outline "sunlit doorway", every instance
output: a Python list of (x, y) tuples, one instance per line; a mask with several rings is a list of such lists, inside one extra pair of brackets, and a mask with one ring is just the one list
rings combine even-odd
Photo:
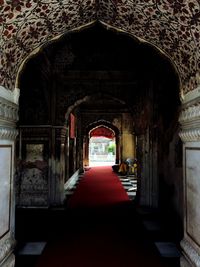
[(89, 149), (89, 166), (111, 166), (115, 164), (116, 160), (116, 144), (115, 135), (113, 131), (113, 130), (103, 126), (101, 126), (94, 129), (90, 132)]

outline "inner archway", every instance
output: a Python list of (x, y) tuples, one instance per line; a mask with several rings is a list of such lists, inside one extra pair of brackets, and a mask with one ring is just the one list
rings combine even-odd
[(90, 131), (89, 136), (89, 166), (107, 166), (114, 165), (116, 161), (116, 141), (115, 134), (113, 130), (104, 126), (98, 126)]
[[(169, 181), (167, 171), (163, 173), (168, 161), (168, 157), (172, 157), (174, 149), (169, 147), (170, 141), (178, 142), (176, 125), (177, 121), (179, 100), (178, 87), (178, 77), (170, 61), (148, 44), (141, 43), (127, 35), (112, 31), (98, 24), (78, 32), (71, 32), (57, 42), (53, 42), (45, 47), (28, 62), (20, 77), (20, 89), (19, 130), (21, 134), (21, 139), (17, 140), (19, 144), (19, 154), (26, 163), (26, 149), (29, 141), (35, 148), (38, 143), (43, 147), (43, 160), (47, 167), (41, 175), (47, 181), (45, 190), (41, 191), (46, 201), (37, 201), (38, 192), (32, 197), (31, 202), (40, 205), (54, 204), (61, 201), (59, 190), (62, 186), (61, 181), (66, 181), (78, 169), (88, 164), (89, 131), (100, 125), (112, 125), (119, 130), (116, 139), (116, 164), (120, 163), (130, 157), (132, 158), (136, 156), (141, 163), (141, 178), (144, 184), (141, 184), (142, 200), (142, 205), (158, 206), (158, 179)], [(75, 139), (68, 136), (68, 116), (64, 115), (70, 106), (69, 113), (73, 111), (77, 121)], [(60, 155), (64, 156), (64, 160), (70, 158), (69, 167), (63, 172)], [(66, 153), (62, 155), (61, 142), (62, 138), (66, 138)], [(137, 137), (138, 142), (135, 151), (130, 151), (130, 142), (134, 142)], [(27, 192), (20, 196), (22, 203), (28, 205), (26, 196)], [(62, 136), (61, 129), (66, 126), (66, 135)], [(175, 165), (170, 172), (175, 173)], [(33, 80), (33, 75), (38, 78)], [(23, 168), (28, 168), (25, 163)], [(66, 175), (63, 179), (57, 179)], [(158, 158), (164, 159), (160, 162)], [(26, 136), (31, 133), (31, 137)], [(151, 192), (152, 187), (155, 192)]]
[[(18, 167), (19, 194), (18, 205), (34, 206), (62, 205), (63, 201), (62, 195), (64, 182), (68, 182), (80, 169), (84, 172), (83, 166), (89, 166), (89, 132), (101, 126), (111, 129), (115, 132), (116, 150), (115, 164), (119, 164), (128, 158), (137, 158), (139, 163), (138, 174), (138, 197), (139, 205), (155, 208), (166, 206), (162, 211), (172, 210), (171, 206), (176, 208), (177, 214), (181, 209), (179, 194), (168, 197), (167, 187), (170, 182), (177, 190), (181, 187), (176, 175), (179, 165), (171, 164), (169, 169), (168, 162), (172, 162), (175, 156), (179, 159), (178, 149), (174, 156), (174, 148), (178, 142), (178, 126), (177, 121), (179, 100), (177, 76), (171, 64), (166, 58), (150, 46), (146, 44), (139, 44), (134, 38), (96, 25), (77, 33), (70, 33), (57, 43), (53, 43), (45, 48), (27, 63), (26, 67), (21, 77), (20, 114), (19, 128), (22, 140), (18, 140), (19, 148), (22, 158)], [(43, 156), (42, 160), (29, 164), (26, 149), (31, 146), (34, 150), (39, 144), (42, 148), (42, 152), (37, 156)], [(31, 174), (35, 184), (42, 179), (46, 181), (45, 187), (31, 187), (29, 182)], [(70, 112), (75, 116), (75, 128), (74, 134), (70, 136)], [(38, 170), (41, 179), (35, 179), (33, 168)], [(22, 190), (22, 179), (27, 186)], [(137, 145), (133, 152), (134, 143), (137, 138)], [(38, 78), (33, 80), (33, 75)], [(64, 134), (62, 131), (65, 126)], [(40, 199), (36, 196), (40, 195)]]

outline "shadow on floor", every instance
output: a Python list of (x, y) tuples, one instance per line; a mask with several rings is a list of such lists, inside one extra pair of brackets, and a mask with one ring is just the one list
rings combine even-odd
[[(133, 262), (141, 267), (145, 266), (174, 267), (179, 267), (179, 255), (166, 256), (166, 250), (162, 256), (155, 243), (162, 242), (175, 244), (176, 241), (167, 239), (167, 235), (160, 227), (158, 223), (153, 224), (153, 218), (158, 219), (156, 214), (149, 212), (144, 213), (140, 210), (136, 209), (134, 204), (131, 202), (109, 207), (103, 207), (96, 209), (70, 209), (65, 207), (45, 209), (16, 209), (16, 235), (17, 245), (15, 253), (16, 255), (16, 267), (50, 267), (55, 266), (82, 267), (105, 267), (110, 266), (119, 267), (125, 267), (132, 266)], [(45, 245), (41, 251), (34, 248), (34, 244), (38, 243), (41, 250), (41, 244)], [(25, 247), (27, 243), (32, 245), (33, 252), (30, 247), (26, 251)], [(164, 244), (165, 249), (167, 244)]]

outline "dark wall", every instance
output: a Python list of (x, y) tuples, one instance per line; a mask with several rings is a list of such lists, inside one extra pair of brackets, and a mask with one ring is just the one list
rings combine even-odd
[[(20, 85), (21, 92), (20, 99), (20, 125), (41, 124), (62, 125), (65, 119), (64, 115), (68, 107), (72, 105), (78, 100), (87, 95), (91, 95), (101, 93), (125, 101), (126, 105), (132, 110), (140, 114), (140, 110), (144, 108), (146, 102), (145, 98), (149, 95), (148, 91), (153, 88), (159, 104), (159, 112), (166, 116), (165, 121), (170, 120), (170, 112), (173, 112), (174, 105), (177, 105), (178, 97), (178, 81), (170, 62), (149, 45), (143, 43), (139, 43), (132, 38), (124, 34), (108, 30), (97, 24), (96, 26), (77, 32), (67, 34), (60, 40), (47, 45), (35, 56), (27, 62), (26, 67), (21, 74)], [(168, 111), (168, 105), (169, 101), (171, 107)], [(165, 114), (167, 109), (169, 114)]]

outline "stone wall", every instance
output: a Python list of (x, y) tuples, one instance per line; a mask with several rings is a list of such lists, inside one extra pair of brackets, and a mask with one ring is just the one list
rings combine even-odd
[(168, 229), (173, 229), (173, 234), (175, 239), (180, 240), (183, 235), (183, 213), (184, 209), (183, 200), (183, 168), (182, 164), (183, 160), (182, 146), (183, 146), (182, 142), (178, 134), (180, 130), (178, 126), (172, 137), (171, 141), (164, 146), (168, 149), (163, 150), (164, 153), (159, 153), (160, 160), (159, 161), (159, 208), (162, 215), (163, 222), (167, 225)]
[(48, 206), (49, 198), (49, 172), (49, 161), (50, 157), (49, 146), (51, 129), (31, 126), (27, 127), (19, 127), (19, 135), (17, 141), (17, 165), (15, 177), (16, 191), (16, 204), (19, 206)]
[(10, 92), (0, 86), (0, 186), (0, 251), (0, 266), (5, 267), (13, 267), (15, 263), (15, 258), (12, 252), (16, 243), (14, 239), (15, 235), (14, 231), (15, 219), (15, 214), (14, 207), (15, 209), (14, 186), (14, 178), (13, 180), (15, 169), (14, 161), (15, 149), (15, 145), (14, 145), (17, 134), (15, 127), (16, 122), (18, 118), (18, 90), (14, 90), (14, 92)]
[(181, 267), (200, 266), (200, 223), (199, 225), (200, 217), (200, 169), (199, 165), (200, 159), (200, 95), (200, 89), (196, 88), (193, 92), (188, 93), (183, 100), (182, 111), (179, 119), (181, 126), (180, 136), (183, 142), (183, 174), (184, 200), (183, 198), (184, 206), (184, 236), (181, 242), (181, 246), (183, 250), (183, 255), (181, 259)]
[(20, 133), (17, 139), (17, 152), (16, 150), (17, 163), (15, 175), (16, 195), (16, 204), (21, 207), (46, 207), (50, 205), (60, 205), (64, 196), (64, 184), (63, 169), (61, 165), (61, 161), (62, 127), (32, 125), (29, 125), (18, 128)]

